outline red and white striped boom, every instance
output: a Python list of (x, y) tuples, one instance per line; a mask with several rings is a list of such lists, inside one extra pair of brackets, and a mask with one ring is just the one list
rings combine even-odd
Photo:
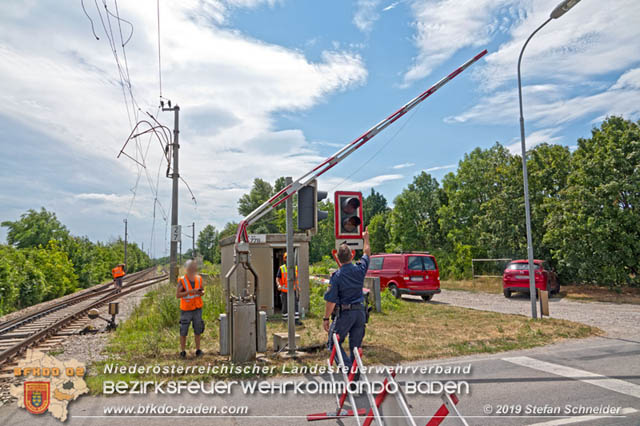
[(335, 166), (383, 130), (430, 96), (447, 83), (474, 63), (487, 54), (487, 50), (483, 50), (430, 88), (411, 100), (398, 110), (380, 122), (356, 139), (344, 147), (283, 189), (253, 211), (240, 222), (236, 236), (236, 242), (248, 241), (247, 227), (255, 222), (296, 193), (301, 188), (305, 186)]

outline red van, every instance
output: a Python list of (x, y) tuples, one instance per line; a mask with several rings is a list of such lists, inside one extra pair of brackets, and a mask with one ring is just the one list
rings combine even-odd
[(435, 257), (425, 253), (404, 253), (400, 254), (384, 254), (372, 255), (368, 271), (366, 277), (380, 277), (381, 290), (388, 288), (393, 295), (398, 298), (403, 294), (417, 295), (421, 296), (423, 300), (428, 301), (432, 299), (433, 295), (441, 292), (440, 288), (439, 271)]

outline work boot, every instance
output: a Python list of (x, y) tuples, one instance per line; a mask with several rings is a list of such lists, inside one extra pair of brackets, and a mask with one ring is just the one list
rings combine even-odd
[(186, 351), (181, 351), (179, 355), (181, 357), (179, 358), (186, 359)]
[(201, 357), (203, 355), (203, 351), (199, 349), (197, 349), (195, 353), (196, 357)]

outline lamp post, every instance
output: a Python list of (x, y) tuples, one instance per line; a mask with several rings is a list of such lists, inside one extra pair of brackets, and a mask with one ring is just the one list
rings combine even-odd
[(549, 18), (530, 35), (524, 44), (520, 53), (518, 61), (518, 85), (520, 118), (520, 125), (524, 192), (526, 220), (526, 229), (528, 260), (530, 299), (531, 300), (532, 318), (537, 318), (535, 278), (534, 271), (534, 262), (531, 223), (531, 215), (526, 158), (525, 129), (524, 125), (521, 76), (521, 63), (524, 51), (533, 36), (552, 20), (559, 18), (576, 5), (581, 0), (564, 0), (552, 11)]

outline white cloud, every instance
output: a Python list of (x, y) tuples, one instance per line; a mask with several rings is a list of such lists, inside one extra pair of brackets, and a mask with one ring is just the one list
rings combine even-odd
[(382, 11), (386, 11), (385, 12), (393, 9), (397, 7), (401, 2), (402, 1), (394, 1), (387, 6), (382, 9)]
[[(640, 52), (637, 48), (637, 41), (640, 36), (640, 10), (636, 0), (611, 0), (604, 8), (600, 2), (581, 2), (560, 19), (552, 21), (535, 36), (527, 47), (522, 64), (523, 79), (525, 83), (539, 78), (564, 84), (580, 83), (588, 79), (608, 73), (624, 70), (640, 61)], [(486, 57), (486, 64), (475, 71), (485, 90), (490, 90), (512, 82), (516, 78), (517, 61), (519, 53), (526, 38), (541, 24), (548, 18), (550, 11), (558, 4), (556, 0), (523, 1), (519, 2), (526, 12), (522, 19), (514, 23), (509, 32), (509, 39)]]
[(413, 39), (418, 51), (411, 67), (404, 75), (404, 83), (409, 84), (428, 75), (438, 66), (450, 58), (459, 50), (466, 47), (478, 47), (486, 45), (498, 31), (506, 31), (509, 21), (501, 16), (505, 15), (510, 16), (517, 13), (517, 8), (507, 8), (516, 0), (415, 0), (412, 5), (416, 33)]
[[(554, 144), (559, 142), (563, 139), (555, 134), (561, 130), (558, 128), (549, 128), (535, 131), (525, 137), (526, 150), (529, 150), (542, 143)], [(511, 153), (517, 155), (521, 154), (521, 143), (519, 137), (516, 143), (516, 141), (506, 147)]]
[[(533, 38), (524, 55), (522, 67), (525, 118), (530, 128), (556, 128), (565, 123), (584, 118), (597, 121), (613, 113), (633, 118), (640, 115), (640, 108), (636, 100), (640, 91), (640, 51), (637, 47), (637, 41), (640, 37), (640, 8), (635, 0), (612, 0), (604, 8), (600, 2), (581, 2), (560, 19), (552, 21)], [(477, 81), (483, 96), (479, 102), (463, 113), (444, 119), (449, 123), (463, 123), (510, 124), (517, 123), (518, 103), (516, 84), (518, 55), (526, 38), (546, 19), (557, 4), (557, 0), (415, 0), (413, 4), (416, 31), (415, 40), (418, 51), (414, 64), (403, 77), (406, 85), (429, 74), (433, 69), (464, 48), (486, 46), (500, 35), (506, 40), (472, 69), (472, 75)], [(606, 83), (612, 73), (623, 73), (614, 86)]]
[(353, 18), (353, 22), (360, 31), (370, 32), (375, 22), (380, 18), (378, 10), (381, 0), (358, 0), (356, 6), (356, 11)]
[[(237, 31), (216, 25), (225, 20), (233, 8), (277, 4), (275, 0), (191, 0), (183, 2), (161, 2), (163, 95), (181, 106), (180, 160), (181, 174), (190, 184), (199, 201), (195, 213), (185, 187), (181, 187), (181, 215), (199, 215), (202, 222), (220, 225), (237, 218), (236, 199), (256, 176), (272, 181), (284, 174), (297, 177), (321, 159), (299, 129), (276, 129), (273, 124), (275, 112), (304, 110), (326, 100), (327, 96), (363, 84), (368, 75), (361, 57), (346, 50), (325, 51), (318, 62), (309, 61), (301, 52), (253, 39)], [(94, 6), (85, 2), (101, 40), (93, 38), (89, 23), (78, 4), (52, 2), (16, 2), (5, 5), (0, 20), (0, 113), (43, 133), (72, 152), (87, 152), (105, 161), (86, 165), (87, 175), (101, 175), (104, 187), (103, 193), (122, 192), (125, 199), (130, 199), (129, 188), (113, 188), (113, 178), (126, 176), (133, 187), (137, 169), (132, 161), (120, 158), (117, 169), (112, 168), (113, 160), (130, 131), (117, 69)], [(119, 2), (120, 15), (133, 23), (135, 32), (126, 50), (134, 93), (142, 109), (155, 112), (158, 95), (155, 2)], [(154, 182), (161, 153), (153, 140), (148, 158), (149, 176), (142, 174), (135, 205), (150, 215), (153, 204), (147, 180)], [(160, 170), (160, 196), (167, 208), (169, 181)], [(172, 113), (160, 113), (159, 119), (172, 128)], [(85, 203), (98, 200), (96, 195), (77, 200)], [(105, 205), (122, 207), (127, 203), (113, 201)], [(142, 139), (139, 149), (146, 150), (147, 139)], [(129, 154), (136, 155), (133, 143), (128, 149)]]
[(405, 163), (403, 163), (395, 165), (391, 168), (396, 169), (402, 169), (411, 167), (415, 165), (415, 163), (409, 162)]
[(457, 166), (457, 164), (448, 164), (450, 165), (437, 166), (425, 169), (425, 172), (430, 173), (436, 171), (444, 170), (454, 168), (458, 167)]
[(405, 176), (401, 174), (383, 174), (359, 181), (350, 179), (343, 179), (339, 177), (333, 177), (321, 178), (319, 185), (320, 188), (329, 188), (331, 193), (335, 190), (348, 190), (366, 192), (372, 188), (376, 188), (385, 183), (401, 179), (403, 179)]
[[(604, 89), (591, 94), (579, 95), (572, 95), (566, 88), (556, 85), (547, 85), (527, 86), (523, 87), (524, 113), (526, 123), (534, 123), (539, 126), (551, 126), (556, 127), (586, 117), (592, 117), (592, 122), (597, 122), (610, 115), (620, 115), (630, 118), (640, 117), (640, 104), (636, 101), (640, 96), (640, 86), (637, 79), (640, 73), (636, 68), (624, 74), (612, 85)], [(444, 121), (451, 123), (458, 122), (462, 123), (467, 122), (502, 124), (517, 122), (518, 118), (518, 99), (517, 92), (513, 90), (497, 91), (486, 97), (470, 109), (456, 116), (448, 117)]]

